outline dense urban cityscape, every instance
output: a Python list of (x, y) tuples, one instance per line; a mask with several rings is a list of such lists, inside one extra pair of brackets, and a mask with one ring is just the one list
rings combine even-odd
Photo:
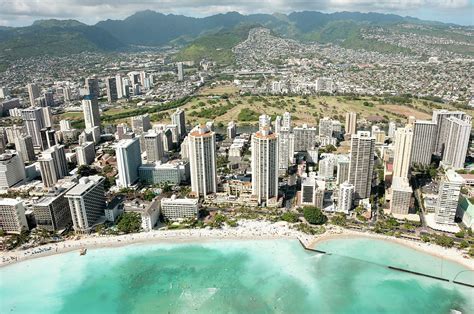
[[(214, 237), (252, 237), (289, 236), (298, 238), (307, 249), (319, 235), (358, 232), (381, 235), (415, 243), (427, 243), (472, 261), (474, 257), (474, 141), (472, 129), (474, 60), (465, 54), (441, 49), (439, 45), (474, 45), (456, 37), (449, 41), (421, 34), (417, 37), (382, 28), (365, 30), (363, 38), (397, 46), (401, 50), (391, 54), (344, 47), (333, 43), (307, 43), (276, 35), (273, 30), (260, 26), (250, 29), (246, 38), (231, 48), (235, 61), (230, 63), (204, 58), (200, 60), (177, 58), (184, 54), (175, 47), (116, 53), (86, 52), (65, 56), (40, 56), (17, 60), (0, 73), (0, 246), (3, 266), (36, 256), (77, 249), (82, 256), (96, 243), (130, 242), (150, 238), (167, 238), (176, 233)], [(414, 54), (402, 53), (409, 48)]]

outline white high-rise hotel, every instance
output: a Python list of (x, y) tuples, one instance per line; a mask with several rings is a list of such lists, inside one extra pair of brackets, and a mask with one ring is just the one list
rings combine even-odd
[(278, 166), (279, 162), (278, 141), (278, 135), (272, 132), (268, 126), (264, 126), (252, 136), (252, 159), (251, 163), (252, 173), (252, 194), (256, 196), (259, 204), (266, 202), (273, 198), (278, 197)]
[(470, 119), (461, 120), (461, 119), (455, 117), (451, 117), (446, 119), (446, 129), (447, 133), (444, 152), (442, 162), (446, 166), (453, 167), (454, 169), (458, 169), (463, 168), (469, 144), (469, 140), (471, 131), (471, 123)]
[(120, 187), (129, 187), (135, 183), (138, 179), (138, 167), (142, 164), (141, 159), (140, 147), (139, 138), (134, 138), (132, 139), (128, 139), (122, 140), (117, 144), (116, 151), (117, 158), (118, 178), (117, 185)]
[(358, 131), (357, 134), (352, 135), (351, 144), (349, 175), (349, 183), (355, 186), (354, 199), (364, 199), (370, 196), (374, 164), (375, 137), (371, 137), (370, 132), (366, 131)]
[(412, 147), (413, 135), (413, 130), (410, 124), (403, 128), (398, 128), (395, 133), (394, 163), (393, 164), (393, 177), (399, 177), (404, 178), (408, 177), (409, 170), (410, 166), (410, 160)]
[(192, 191), (198, 196), (207, 196), (205, 195), (216, 193), (217, 189), (216, 153), (216, 144), (215, 133), (211, 131), (204, 125), (200, 125), (195, 128), (189, 133), (188, 138), (191, 179), (191, 185)]

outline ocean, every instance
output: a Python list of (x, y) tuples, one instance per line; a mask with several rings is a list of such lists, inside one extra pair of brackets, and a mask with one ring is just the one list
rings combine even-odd
[(474, 282), (473, 272), (466, 272), (463, 266), (390, 242), (366, 238), (328, 240), (319, 244), (317, 248), (333, 254), (324, 255), (304, 250), (297, 240), (217, 241), (201, 243), (155, 244), (133, 245), (115, 248), (89, 250), (85, 256), (73, 252), (30, 260), (0, 268), (0, 313), (406, 313), (448, 313), (452, 308), (466, 313), (474, 313), (474, 289), (389, 269), (387, 265), (401, 267), (451, 279), (460, 272), (459, 280)]

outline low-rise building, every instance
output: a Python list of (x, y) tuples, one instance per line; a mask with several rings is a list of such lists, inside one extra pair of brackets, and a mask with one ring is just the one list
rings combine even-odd
[(161, 201), (161, 212), (164, 218), (171, 220), (183, 219), (192, 218), (197, 218), (199, 209), (199, 203), (198, 199), (181, 199), (176, 197), (174, 194), (171, 198), (163, 198)]

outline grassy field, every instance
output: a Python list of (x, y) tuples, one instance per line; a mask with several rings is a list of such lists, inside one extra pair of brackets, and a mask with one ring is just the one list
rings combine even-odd
[[(281, 115), (286, 111), (291, 112), (294, 126), (303, 124), (316, 125), (321, 118), (328, 117), (344, 122), (346, 113), (352, 111), (357, 112), (360, 119), (384, 121), (392, 120), (403, 122), (410, 116), (414, 116), (418, 119), (431, 119), (432, 110), (439, 108), (456, 109), (447, 105), (425, 100), (397, 97), (363, 97), (341, 96), (241, 96), (237, 87), (230, 85), (221, 85), (214, 87), (204, 87), (180, 107), (185, 110), (187, 122), (193, 125), (213, 120), (217, 124), (225, 124), (233, 120), (240, 124), (257, 124), (259, 115), (265, 113), (272, 116)], [(103, 116), (109, 118), (107, 123), (131, 122), (129, 117), (124, 118), (122, 114), (138, 110), (135, 104), (130, 103), (119, 108), (112, 108), (102, 113)], [(170, 115), (175, 109), (164, 109), (151, 113), (152, 122), (170, 123)], [(62, 119), (79, 120), (83, 118), (81, 112), (71, 112), (62, 114), (58, 118)], [(474, 114), (474, 110), (466, 110), (470, 115)]]
[(425, 100), (411, 99), (408, 103), (402, 104), (398, 98), (364, 97), (357, 98), (342, 96), (243, 96), (239, 95), (237, 87), (228, 85), (223, 86), (209, 87), (204, 88), (183, 107), (186, 111), (187, 121), (194, 124), (213, 120), (217, 123), (226, 123), (233, 120), (239, 123), (255, 124), (258, 120), (258, 115), (264, 113), (274, 116), (282, 114), (287, 111), (291, 113), (295, 125), (304, 123), (315, 125), (318, 120), (326, 116), (337, 119), (344, 123), (346, 113), (352, 111), (358, 112), (360, 118), (405, 121), (407, 117), (414, 116), (418, 119), (430, 119), (433, 110), (437, 108), (447, 108), (449, 106)]

